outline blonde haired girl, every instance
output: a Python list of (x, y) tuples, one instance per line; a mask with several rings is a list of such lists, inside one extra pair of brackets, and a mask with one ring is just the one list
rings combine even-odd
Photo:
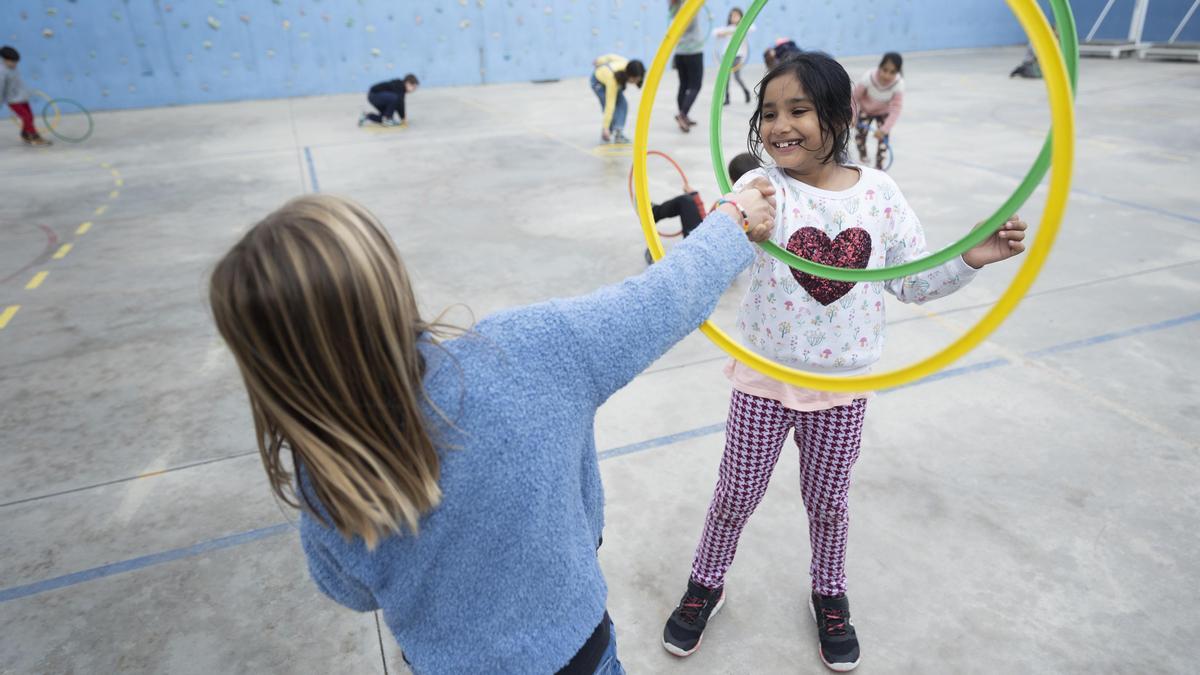
[(698, 325), (714, 308), (721, 293), (754, 256), (747, 239), (763, 240), (774, 221), (773, 190), (764, 179), (720, 206), (693, 235), (641, 275), (582, 297), (555, 300), (490, 315), (462, 337), (438, 342), (432, 326), (422, 320), (400, 256), (380, 223), (360, 205), (333, 196), (306, 196), (291, 201), (253, 227), (220, 261), (211, 278), (210, 299), (218, 329), (235, 356), (249, 395), (260, 451), (273, 491), (301, 511), (300, 533), (311, 573), (322, 592), (356, 611), (381, 610), (416, 673), (621, 673), (596, 552), (603, 531), (602, 494), (593, 434), (597, 406)]

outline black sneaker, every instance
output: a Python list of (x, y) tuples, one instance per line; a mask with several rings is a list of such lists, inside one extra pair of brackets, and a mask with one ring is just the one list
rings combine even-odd
[(707, 622), (723, 605), (725, 597), (723, 587), (713, 590), (689, 580), (687, 590), (666, 623), (663, 633), (663, 646), (671, 654), (682, 657), (688, 656), (698, 650)]
[(814, 592), (810, 597), (810, 609), (817, 624), (820, 656), (827, 667), (834, 671), (843, 672), (851, 671), (857, 667), (860, 657), (859, 644), (851, 621), (848, 600), (844, 594), (836, 597), (818, 595)]

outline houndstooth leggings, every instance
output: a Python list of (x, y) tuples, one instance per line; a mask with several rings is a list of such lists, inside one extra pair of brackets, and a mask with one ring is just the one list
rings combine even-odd
[(814, 591), (823, 595), (844, 594), (846, 585), (844, 569), (848, 524), (848, 492), (851, 468), (859, 455), (866, 399), (858, 399), (849, 405), (813, 412), (793, 411), (776, 401), (733, 390), (726, 431), (726, 444), (719, 471), (719, 477), (693, 564), (692, 580), (712, 590), (723, 586), (726, 573), (733, 560), (742, 529), (766, 493), (769, 481), (790, 429), (800, 450), (801, 489), (808, 516), (812, 557), (810, 571)]
[[(867, 162), (867, 139), (869, 130), (872, 122), (880, 129), (886, 122), (888, 115), (874, 116), (859, 113), (856, 129), (855, 140), (861, 161)], [(889, 139), (887, 135), (877, 143), (876, 161), (876, 168), (882, 169), (889, 146)]]

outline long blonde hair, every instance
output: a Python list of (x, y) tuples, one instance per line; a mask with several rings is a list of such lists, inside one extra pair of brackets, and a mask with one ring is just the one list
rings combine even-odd
[[(249, 396), (260, 454), (273, 491), (289, 506), (304, 508), (348, 537), (358, 535), (373, 549), (382, 536), (406, 526), (416, 533), (420, 517), (440, 503), (439, 458), (420, 404), (427, 399), (422, 385), (423, 363), (416, 345), (429, 326), (421, 320), (405, 267), (384, 228), (364, 207), (345, 199), (323, 194), (295, 198), (254, 226), (219, 262), (211, 277), (210, 300), (217, 327), (236, 359)], [(294, 466), (303, 465), (310, 488), (330, 520), (325, 520), (302, 489), (299, 494), (281, 455), (287, 448)]]

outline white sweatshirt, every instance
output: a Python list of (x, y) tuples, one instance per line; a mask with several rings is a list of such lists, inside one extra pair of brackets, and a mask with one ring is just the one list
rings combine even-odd
[[(884, 289), (903, 301), (919, 303), (953, 293), (974, 278), (976, 272), (959, 257), (927, 271), (883, 282), (833, 282), (797, 272), (758, 248), (752, 268), (750, 286), (739, 310), (738, 326), (749, 349), (784, 365), (815, 372), (847, 375), (865, 373), (881, 356), (885, 333)], [(735, 190), (759, 176), (766, 176), (776, 188), (777, 214), (774, 242), (803, 257), (842, 267), (875, 268), (898, 265), (927, 255), (924, 230), (894, 181), (884, 172), (862, 166), (859, 181), (847, 190), (834, 192), (818, 189), (789, 177), (775, 166), (747, 172), (738, 182)]]

